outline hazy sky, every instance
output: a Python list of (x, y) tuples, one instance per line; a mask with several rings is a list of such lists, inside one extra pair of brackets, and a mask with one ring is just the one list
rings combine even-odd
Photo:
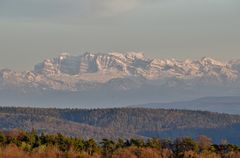
[(114, 51), (122, 52), (131, 51), (144, 51), (148, 57), (175, 58), (179, 59), (190, 58), (199, 58), (203, 56), (209, 56), (217, 59), (224, 60), (235, 58), (240, 58), (240, 0), (0, 0), (0, 69), (5, 68), (12, 68), (17, 70), (32, 69), (33, 65), (45, 58), (50, 58), (56, 56), (62, 52), (70, 52), (73, 54), (78, 54), (86, 52), (102, 52), (102, 53)]

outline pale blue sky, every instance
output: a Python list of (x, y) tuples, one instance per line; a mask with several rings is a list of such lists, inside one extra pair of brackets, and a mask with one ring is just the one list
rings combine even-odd
[(75, 55), (86, 52), (100, 52), (102, 53), (114, 51), (122, 52), (131, 51), (143, 51), (148, 57), (173, 58), (181, 59), (188, 58), (200, 58), (203, 56), (209, 56), (221, 60), (226, 60), (240, 57), (240, 0), (0, 0), (0, 68), (12, 68), (17, 70), (32, 69), (34, 64), (46, 58), (50, 58), (56, 56), (62, 52), (68, 51)]

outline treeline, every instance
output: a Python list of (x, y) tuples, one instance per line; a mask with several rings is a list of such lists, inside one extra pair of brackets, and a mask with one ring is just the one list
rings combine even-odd
[(70, 158), (240, 158), (240, 147), (236, 145), (230, 144), (223, 140), (221, 144), (213, 144), (210, 138), (202, 135), (194, 140), (189, 137), (178, 138), (174, 140), (158, 139), (149, 139), (145, 140), (141, 139), (132, 139), (126, 140), (120, 139), (116, 140), (104, 139), (98, 142), (91, 138), (87, 139), (83, 139), (75, 137), (70, 137), (59, 134), (47, 134), (43, 133), (39, 134), (34, 129), (28, 132), (17, 129), (9, 131), (0, 131), (0, 157), (3, 158)]

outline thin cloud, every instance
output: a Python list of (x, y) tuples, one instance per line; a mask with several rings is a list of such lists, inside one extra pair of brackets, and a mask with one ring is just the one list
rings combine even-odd
[(96, 0), (91, 0), (91, 6), (93, 10), (94, 10), (102, 16), (110, 16), (118, 14), (125, 12), (126, 12), (135, 8), (139, 5), (140, 5), (142, 1), (140, 0), (100, 0), (102, 1)]
[(45, 18), (55, 16), (69, 17), (82, 16), (98, 16), (96, 17), (103, 16), (101, 17), (108, 16), (112, 16), (120, 14), (131, 10), (135, 8), (141, 4), (145, 0), (20, 0), (0, 0), (0, 17), (9, 17), (7, 18), (16, 17), (24, 17), (28, 18), (35, 17)]

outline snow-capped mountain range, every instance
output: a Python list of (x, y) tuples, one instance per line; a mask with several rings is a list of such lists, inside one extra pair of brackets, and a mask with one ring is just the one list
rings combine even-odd
[[(144, 53), (133, 52), (125, 53), (119, 53), (115, 52), (113, 53), (99, 54), (87, 53), (77, 56), (73, 56), (68, 53), (61, 53), (58, 57), (51, 59), (47, 59), (40, 63), (35, 65), (33, 71), (17, 72), (7, 69), (2, 69), (0, 72), (0, 91), (8, 90), (21, 92), (25, 93), (38, 91), (58, 91), (79, 92), (103, 90), (110, 92), (115, 91), (128, 91), (135, 90), (143, 92), (146, 91), (151, 92), (153, 88), (155, 93), (159, 93), (157, 96), (161, 94), (166, 95), (170, 90), (176, 92), (185, 92), (184, 90), (197, 95), (202, 94), (201, 96), (207, 95), (214, 95), (219, 93), (219, 88), (226, 90), (226, 95), (236, 95), (240, 94), (240, 83), (240, 60), (233, 60), (226, 62), (221, 62), (208, 57), (204, 57), (198, 60), (185, 59), (187, 60), (166, 59), (156, 58), (152, 59), (145, 56)], [(174, 92), (170, 94), (174, 96)]]
[[(227, 63), (223, 63), (207, 57), (204, 57), (200, 60), (195, 61), (187, 59), (188, 60), (181, 61), (173, 59), (157, 59), (159, 58), (151, 59), (147, 58), (143, 53), (130, 52), (125, 54), (119, 53), (97, 54), (86, 53), (82, 55), (78, 56), (72, 56), (66, 53), (61, 54), (59, 57), (52, 59), (48, 59), (41, 63), (36, 65), (33, 72), (38, 74), (53, 75), (60, 75), (58, 74), (80, 77), (87, 80), (105, 81), (114, 78), (133, 77), (142, 77), (151, 80), (153, 80), (165, 77), (173, 77), (185, 79), (198, 78), (204, 77), (215, 78), (222, 81), (231, 80), (236, 80), (238, 77), (240, 69), (240, 61), (231, 61)], [(94, 79), (86, 77), (90, 74), (93, 74), (97, 76), (103, 74), (107, 76), (107, 78), (98, 77)], [(111, 74), (111, 76), (107, 74)]]

